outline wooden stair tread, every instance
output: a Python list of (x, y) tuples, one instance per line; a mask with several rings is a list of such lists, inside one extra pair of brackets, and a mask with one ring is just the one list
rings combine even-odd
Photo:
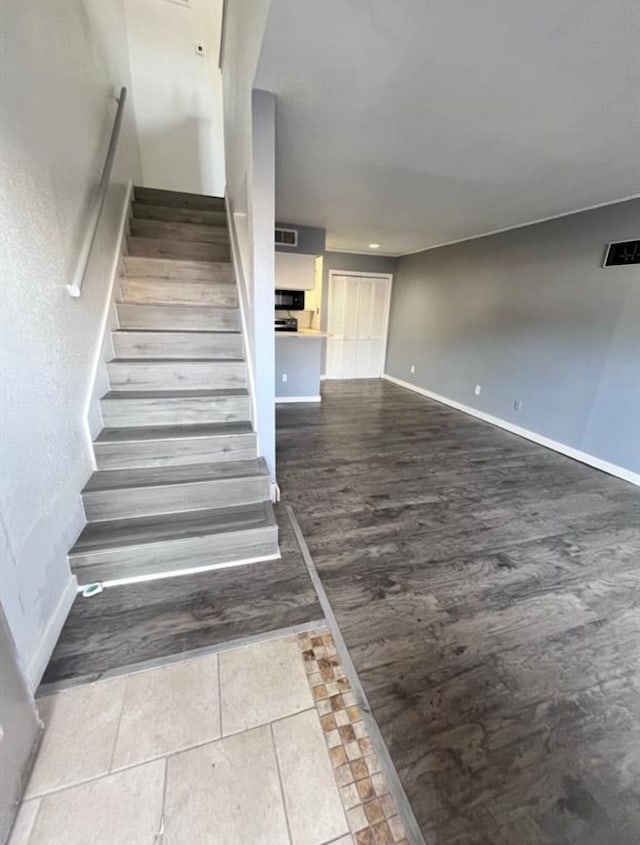
[(246, 388), (228, 388), (224, 389), (195, 389), (173, 390), (144, 390), (110, 391), (103, 396), (102, 399), (142, 399), (146, 398), (161, 399), (170, 399), (174, 398), (181, 399), (192, 397), (203, 397), (218, 398), (228, 396), (248, 396), (248, 392)]
[(113, 427), (103, 429), (95, 440), (100, 443), (115, 443), (133, 441), (151, 441), (173, 439), (205, 437), (223, 437), (232, 435), (253, 434), (254, 432), (249, 422), (233, 422), (229, 423), (212, 423), (158, 426), (138, 427)]
[(160, 204), (179, 207), (198, 209), (218, 210), (225, 211), (225, 201), (223, 197), (182, 192), (138, 186), (134, 186), (134, 197), (136, 201), (151, 204)]
[(213, 223), (201, 223), (157, 220), (133, 217), (130, 220), (130, 232), (134, 237), (159, 238), (166, 240), (186, 241), (196, 243), (208, 243), (229, 245), (229, 237), (227, 225), (217, 225)]
[[(236, 330), (214, 329), (210, 330), (196, 329), (170, 328), (118, 328), (113, 331), (114, 334), (143, 334), (147, 335), (160, 334), (178, 334), (183, 333), (193, 335), (236, 335), (241, 337), (242, 333)], [(192, 307), (197, 313), (203, 309), (193, 306), (176, 306), (179, 307)], [(135, 307), (156, 307), (153, 305), (149, 305), (141, 304)], [(130, 303), (116, 303), (120, 305), (125, 305)], [(219, 306), (221, 310), (225, 310), (223, 306)], [(235, 310), (230, 306), (227, 310)], [(168, 307), (174, 307), (169, 305)]]
[(178, 358), (176, 357), (171, 358), (147, 357), (143, 358), (135, 357), (134, 358), (117, 356), (110, 360), (107, 365), (118, 363), (143, 367), (148, 365), (159, 364), (159, 363), (176, 366), (182, 363), (212, 363), (227, 364), (244, 363), (244, 358), (238, 358), (200, 357), (195, 358), (186, 356)]
[[(227, 287), (231, 289), (236, 287), (232, 279), (192, 279), (188, 278), (183, 280), (164, 276), (137, 275), (133, 273), (124, 273), (120, 278), (125, 281), (144, 283), (152, 283), (155, 285), (181, 285), (185, 287), (209, 288), (215, 286)], [(238, 307), (236, 306), (225, 306), (228, 307)]]
[(268, 476), (268, 470), (263, 457), (250, 460), (156, 467), (148, 467), (129, 469), (97, 470), (91, 477), (82, 492), (147, 487), (164, 486), (194, 482), (221, 480), (233, 478), (246, 478), (258, 476)]
[(275, 526), (276, 522), (271, 502), (260, 503), (233, 507), (197, 510), (150, 516), (100, 521), (88, 523), (82, 531), (70, 553), (71, 558), (75, 554), (99, 551), (110, 548), (144, 545), (207, 535), (236, 532)]
[(230, 274), (229, 283), (234, 284), (233, 275), (233, 269), (230, 261), (217, 261), (196, 259), (144, 256), (125, 254), (123, 258), (124, 270), (123, 276), (128, 277), (143, 278), (148, 277), (157, 278), (181, 279), (192, 281), (207, 281), (211, 280), (220, 273)]

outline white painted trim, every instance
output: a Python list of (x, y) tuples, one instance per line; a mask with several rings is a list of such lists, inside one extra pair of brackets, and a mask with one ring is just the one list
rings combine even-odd
[(342, 276), (367, 277), (380, 278), (393, 280), (393, 273), (382, 273), (366, 271), (362, 270), (358, 271), (353, 270), (349, 270), (329, 269), (329, 278), (335, 275)]
[(96, 468), (95, 457), (93, 451), (93, 436), (90, 425), (90, 412), (96, 388), (98, 369), (103, 358), (105, 338), (113, 297), (113, 292), (121, 261), (126, 226), (130, 215), (130, 209), (133, 192), (133, 183), (130, 177), (127, 183), (124, 201), (121, 211), (119, 223), (119, 232), (115, 247), (110, 270), (110, 277), (108, 289), (100, 321), (98, 332), (99, 342), (95, 350), (89, 389), (85, 404), (83, 417), (84, 421), (85, 436), (94, 469)]
[(380, 252), (377, 250), (371, 250), (365, 251), (349, 249), (342, 249), (326, 247), (325, 252), (332, 253), (350, 254), (359, 255), (364, 255), (376, 257), (397, 258), (402, 254), (399, 253), (390, 253)]
[(625, 197), (569, 211), (563, 212), (512, 226), (509, 226), (479, 234), (465, 237), (428, 246), (423, 247), (396, 255), (398, 258), (432, 250), (447, 246), (488, 237), (506, 232), (528, 227), (585, 212), (595, 210), (625, 202), (640, 199), (640, 194), (634, 194)]
[(27, 679), (32, 691), (36, 690), (46, 669), (72, 605), (76, 597), (77, 589), (77, 580), (75, 576), (70, 575), (67, 583), (52, 614), (49, 619), (41, 635), (37, 646), (29, 661), (26, 672)]
[(489, 423), (578, 461), (586, 464), (635, 485), (640, 487), (640, 474), (596, 457), (522, 427), (513, 424), (504, 420), (402, 380), (385, 373), (383, 379)]
[(317, 403), (321, 402), (321, 395), (316, 395), (314, 396), (276, 396), (275, 399), (276, 404), (303, 403)]
[[(394, 277), (394, 273), (381, 273), (362, 271), (343, 271), (336, 269), (330, 269), (328, 274), (327, 309), (327, 337), (332, 337), (328, 331), (329, 327), (329, 319), (334, 276), (350, 276), (358, 278), (365, 277), (371, 278), (386, 279), (389, 281), (387, 300), (385, 306), (385, 315), (384, 319), (385, 329), (379, 376), (374, 377), (379, 378), (383, 377), (386, 364), (388, 343), (392, 293)], [(322, 381), (327, 378), (326, 372), (321, 378)]]
[(253, 430), (257, 433), (257, 414), (255, 378), (252, 356), (249, 347), (249, 336), (246, 310), (251, 302), (245, 280), (237, 234), (235, 217), (231, 211), (228, 194), (225, 194), (225, 203), (232, 261), (236, 286), (238, 290), (238, 298), (242, 329), (250, 400)]
[[(140, 583), (159, 580), (186, 575), (191, 575), (206, 572), (254, 564), (257, 563), (281, 559), (281, 553), (276, 554), (256, 557), (227, 562), (210, 564), (201, 566), (136, 576), (126, 578), (109, 580), (100, 582), (104, 588)], [(85, 585), (81, 586), (79, 585), (76, 592), (81, 592)]]

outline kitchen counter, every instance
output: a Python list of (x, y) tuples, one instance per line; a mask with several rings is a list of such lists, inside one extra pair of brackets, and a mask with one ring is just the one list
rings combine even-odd
[(275, 334), (277, 338), (297, 338), (318, 339), (322, 339), (328, 337), (327, 333), (312, 329), (299, 329), (295, 332), (276, 331)]

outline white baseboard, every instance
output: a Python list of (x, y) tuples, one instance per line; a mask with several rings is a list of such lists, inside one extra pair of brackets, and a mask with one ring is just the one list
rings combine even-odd
[(640, 487), (640, 474), (606, 461), (544, 436), (443, 396), (384, 373), (383, 379), (470, 415), (557, 452)]
[(109, 324), (109, 319), (114, 297), (114, 290), (119, 274), (133, 194), (133, 180), (128, 178), (118, 224), (118, 233), (114, 249), (110, 271), (107, 293), (103, 306), (98, 333), (98, 343), (94, 351), (94, 357), (84, 413), (85, 427), (85, 436), (88, 446), (88, 450), (93, 460), (93, 440), (99, 431), (92, 430), (92, 408), (98, 409), (97, 414), (101, 419), (100, 404), (100, 397), (103, 392), (98, 385), (98, 373), (101, 365), (106, 366), (104, 356), (105, 341), (107, 333), (110, 329)]
[(321, 395), (316, 395), (314, 396), (276, 396), (275, 399), (276, 404), (299, 403), (317, 403), (321, 402)]
[(77, 578), (70, 575), (69, 580), (40, 638), (38, 645), (29, 662), (26, 673), (31, 689), (35, 692), (45, 671), (77, 593)]

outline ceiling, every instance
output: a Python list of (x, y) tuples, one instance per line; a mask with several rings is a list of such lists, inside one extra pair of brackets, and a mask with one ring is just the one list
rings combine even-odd
[(277, 217), (302, 224), (327, 227), (328, 249), (366, 251), (370, 242), (380, 243), (380, 253), (401, 254), (640, 194), (640, 6), (636, 0), (549, 0), (321, 0), (273, 0), (254, 86), (277, 94)]

